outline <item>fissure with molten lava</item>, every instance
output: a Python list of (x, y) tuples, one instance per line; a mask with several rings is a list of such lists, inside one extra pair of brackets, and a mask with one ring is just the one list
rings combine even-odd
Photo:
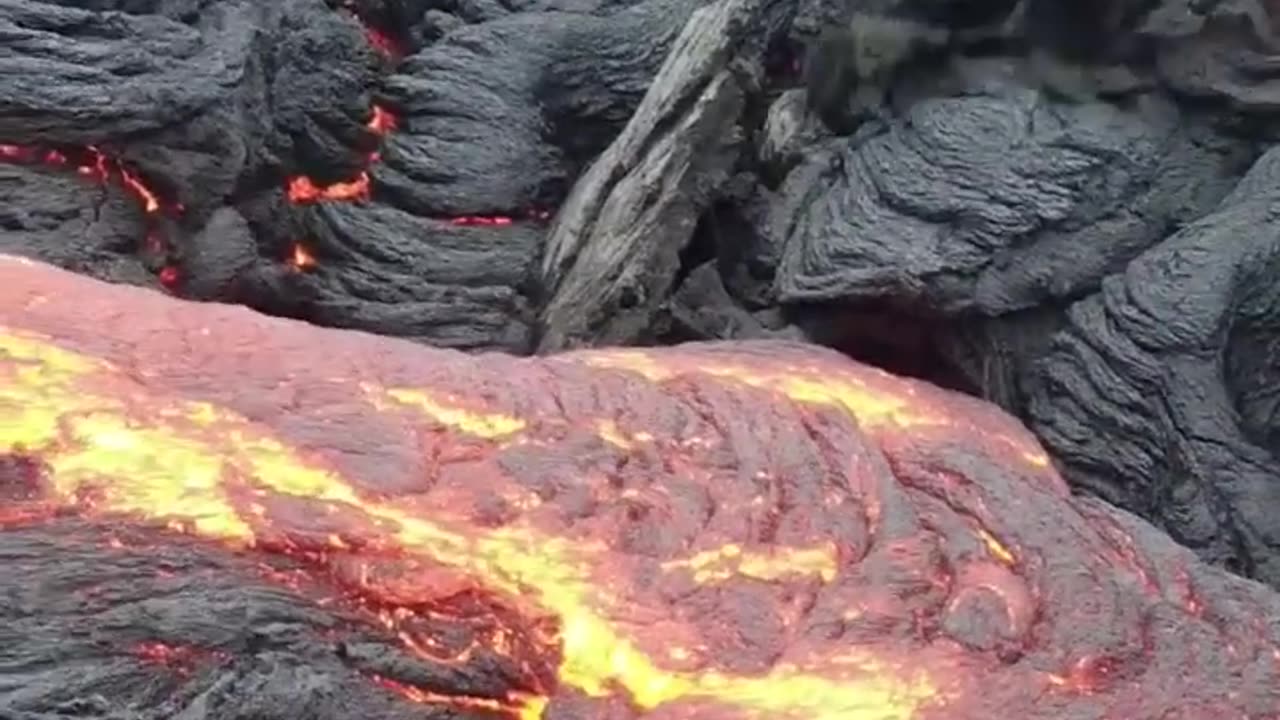
[[(894, 667), (870, 653), (845, 651), (824, 657), (811, 668), (782, 667), (763, 677), (743, 677), (715, 671), (693, 673), (666, 670), (608, 622), (617, 599), (608, 596), (609, 548), (546, 535), (531, 527), (476, 528), (436, 511), (427, 516), (392, 503), (366, 497), (339, 474), (297, 453), (248, 419), (211, 404), (154, 396), (117, 367), (61, 348), (48, 339), (11, 331), (0, 333), (0, 351), (12, 372), (0, 391), (0, 402), (11, 416), (0, 428), (0, 446), (39, 456), (50, 470), (51, 500), (86, 512), (151, 518), (196, 535), (244, 547), (281, 542), (272, 524), (272, 504), (289, 498), (306, 499), (357, 523), (360, 544), (376, 542), (458, 568), (487, 588), (511, 598), (528, 597), (559, 620), (559, 681), (594, 696), (620, 685), (640, 707), (651, 708), (686, 698), (706, 698), (764, 714), (801, 712), (813, 720), (908, 720), (920, 704), (939, 698), (937, 680), (918, 670)], [(736, 575), (770, 578), (801, 573), (830, 583), (838, 571), (835, 547), (781, 548), (762, 553), (731, 544), (665, 563), (664, 570), (692, 572), (695, 582), (711, 583)], [(513, 442), (528, 422), (515, 417), (477, 412), (423, 390), (364, 386), (372, 406), (410, 411), (463, 433), (495, 442)], [(727, 366), (707, 369), (713, 374), (781, 389), (801, 401), (855, 403), (864, 422), (936, 423), (939, 419), (909, 412), (900, 399), (850, 385), (833, 394), (813, 396), (804, 381)], [(657, 378), (656, 367), (638, 352), (588, 356), (587, 362), (622, 366)], [(544, 700), (534, 694), (524, 699), (527, 717), (538, 717)], [(330, 538), (330, 557), (349, 545), (338, 533)], [(1045, 461), (1031, 448), (1024, 449), (1029, 463)]]

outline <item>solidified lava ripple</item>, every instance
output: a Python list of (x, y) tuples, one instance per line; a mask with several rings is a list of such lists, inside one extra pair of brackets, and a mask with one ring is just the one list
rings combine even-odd
[[(224, 306), (198, 305), (133, 288), (107, 285), (30, 261), (0, 257), (0, 455), (37, 459), (45, 475), (2, 497), (8, 526), (37, 527), (53, 514), (163, 528), (242, 553), (293, 557), (336, 596), (361, 607), (412, 656), (466, 664), (483, 652), (511, 661), (505, 696), (481, 698), (377, 675), (368, 680), (410, 702), (470, 708), (529, 718), (576, 703), (623, 703), (628, 717), (890, 719), (1274, 717), (1280, 706), (1280, 599), (1260, 586), (1203, 565), (1144, 522), (1093, 500), (1072, 497), (1033, 438), (1015, 421), (984, 403), (858, 365), (823, 350), (779, 343), (698, 344), (657, 350), (597, 350), (540, 359), (454, 353), (358, 333), (321, 329)], [(435, 605), (481, 596), (495, 620), (479, 647), (445, 650), (419, 627)], [(143, 644), (134, 652), (141, 663), (190, 664), (200, 651)]]

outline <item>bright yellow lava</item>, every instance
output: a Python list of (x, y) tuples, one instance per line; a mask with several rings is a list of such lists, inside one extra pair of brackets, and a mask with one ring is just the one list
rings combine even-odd
[[(493, 590), (531, 599), (561, 619), (561, 682), (597, 696), (623, 689), (644, 709), (683, 700), (728, 704), (749, 718), (805, 718), (811, 720), (910, 720), (921, 705), (939, 699), (939, 692), (921, 667), (908, 670), (885, 667), (865, 653), (813, 659), (812, 667), (779, 666), (765, 676), (745, 677), (713, 672), (665, 671), (613, 627), (599, 608), (597, 584), (579, 543), (522, 529), (453, 529), (359, 494), (342, 476), (302, 457), (260, 425), (220, 407), (157, 394), (109, 363), (62, 349), (44, 339), (0, 328), (0, 452), (24, 451), (40, 457), (49, 466), (55, 502), (97, 513), (124, 513), (179, 525), (194, 534), (244, 547), (255, 544), (255, 527), (264, 528), (271, 518), (252, 511), (252, 497), (299, 497), (365, 513), (405, 548), (464, 570)], [(514, 418), (479, 418), (429, 395), (405, 391), (394, 397), (444, 423), (485, 437), (518, 432), (524, 422)], [(711, 559), (690, 558), (686, 564), (713, 566), (729, 557), (737, 562), (739, 572), (778, 572), (772, 562), (738, 550), (721, 551)], [(828, 576), (835, 573), (822, 551), (796, 551), (791, 560)], [(525, 717), (534, 718), (546, 699), (529, 697)]]
[(996, 559), (1004, 565), (1012, 567), (1017, 564), (1017, 558), (1009, 548), (1002, 543), (993, 535), (988, 531), (984, 529), (979, 530), (979, 535), (990, 554)]
[(836, 548), (832, 545), (807, 548), (780, 548), (767, 554), (756, 552), (744, 551), (738, 544), (728, 544), (716, 549), (696, 554), (689, 558), (664, 562), (662, 566), (664, 570), (685, 569), (692, 571), (695, 582), (701, 584), (725, 580), (735, 576), (745, 576), (765, 580), (774, 580), (796, 574), (811, 574), (820, 576), (827, 583), (835, 579), (837, 572)]
[(388, 389), (380, 393), (376, 387), (366, 384), (364, 388), (366, 392), (380, 406), (384, 406), (379, 397), (381, 393), (393, 401), (412, 408), (441, 424), (473, 436), (489, 439), (502, 438), (516, 433), (524, 429), (527, 424), (524, 420), (512, 416), (494, 413), (485, 413), (470, 411), (441, 402), (428, 393), (420, 390), (402, 389)]
[[(866, 429), (937, 427), (954, 427), (958, 419), (939, 412), (930, 412), (926, 404), (911, 396), (915, 391), (906, 386), (899, 393), (878, 389), (846, 373), (824, 373), (804, 368), (769, 371), (729, 363), (715, 364), (704, 362), (689, 368), (664, 365), (643, 350), (605, 350), (581, 354), (584, 362), (591, 366), (631, 371), (653, 382), (670, 379), (686, 373), (696, 373), (729, 380), (752, 387), (776, 391), (796, 402), (839, 408), (847, 413)], [(1047, 453), (1030, 443), (1014, 437), (996, 436), (997, 440), (1006, 445), (1035, 468), (1046, 468), (1051, 465)], [(902, 383), (900, 379), (885, 375), (885, 382)]]

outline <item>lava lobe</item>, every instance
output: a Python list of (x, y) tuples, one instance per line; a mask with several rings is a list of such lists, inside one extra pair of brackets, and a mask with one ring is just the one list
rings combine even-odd
[[(157, 716), (234, 717), (286, 686), (309, 717), (408, 716), (429, 706), (443, 717), (903, 720), (1015, 718), (1270, 718), (1280, 709), (1280, 598), (1261, 586), (1206, 566), (1143, 521), (1095, 500), (1071, 496), (1031, 434), (990, 405), (849, 362), (827, 351), (781, 343), (696, 344), (658, 350), (597, 350), (537, 359), (465, 354), (261, 316), (242, 308), (190, 303), (147, 290), (110, 285), (27, 260), (1, 258), (0, 274), (0, 457), (5, 457), (0, 560), (21, 572), (0, 579), (0, 596), (14, 597), (5, 626), (40, 628), (44, 639), (5, 631), (5, 650), (30, 677), (0, 687), (0, 708), (52, 711), (71, 702), (49, 673), (97, 698), (98, 709), (152, 707)], [(150, 672), (168, 678), (163, 694), (144, 681)], [(76, 630), (93, 617), (92, 643)]]

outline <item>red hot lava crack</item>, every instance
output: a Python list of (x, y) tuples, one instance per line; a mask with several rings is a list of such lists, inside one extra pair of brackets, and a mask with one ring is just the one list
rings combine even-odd
[[(146, 216), (148, 225), (142, 249), (155, 256), (162, 257), (167, 256), (168, 246), (154, 226), (155, 221), (162, 213), (181, 214), (185, 208), (180, 204), (163, 202), (160, 195), (146, 184), (137, 173), (132, 171), (121, 161), (111, 156), (95, 146), (62, 149), (29, 145), (0, 144), (0, 162), (27, 165), (43, 165), (48, 167), (73, 169), (78, 175), (102, 184), (117, 182), (138, 201)], [(179, 279), (177, 268), (167, 263), (158, 273), (158, 278), (166, 288), (172, 290)]]

